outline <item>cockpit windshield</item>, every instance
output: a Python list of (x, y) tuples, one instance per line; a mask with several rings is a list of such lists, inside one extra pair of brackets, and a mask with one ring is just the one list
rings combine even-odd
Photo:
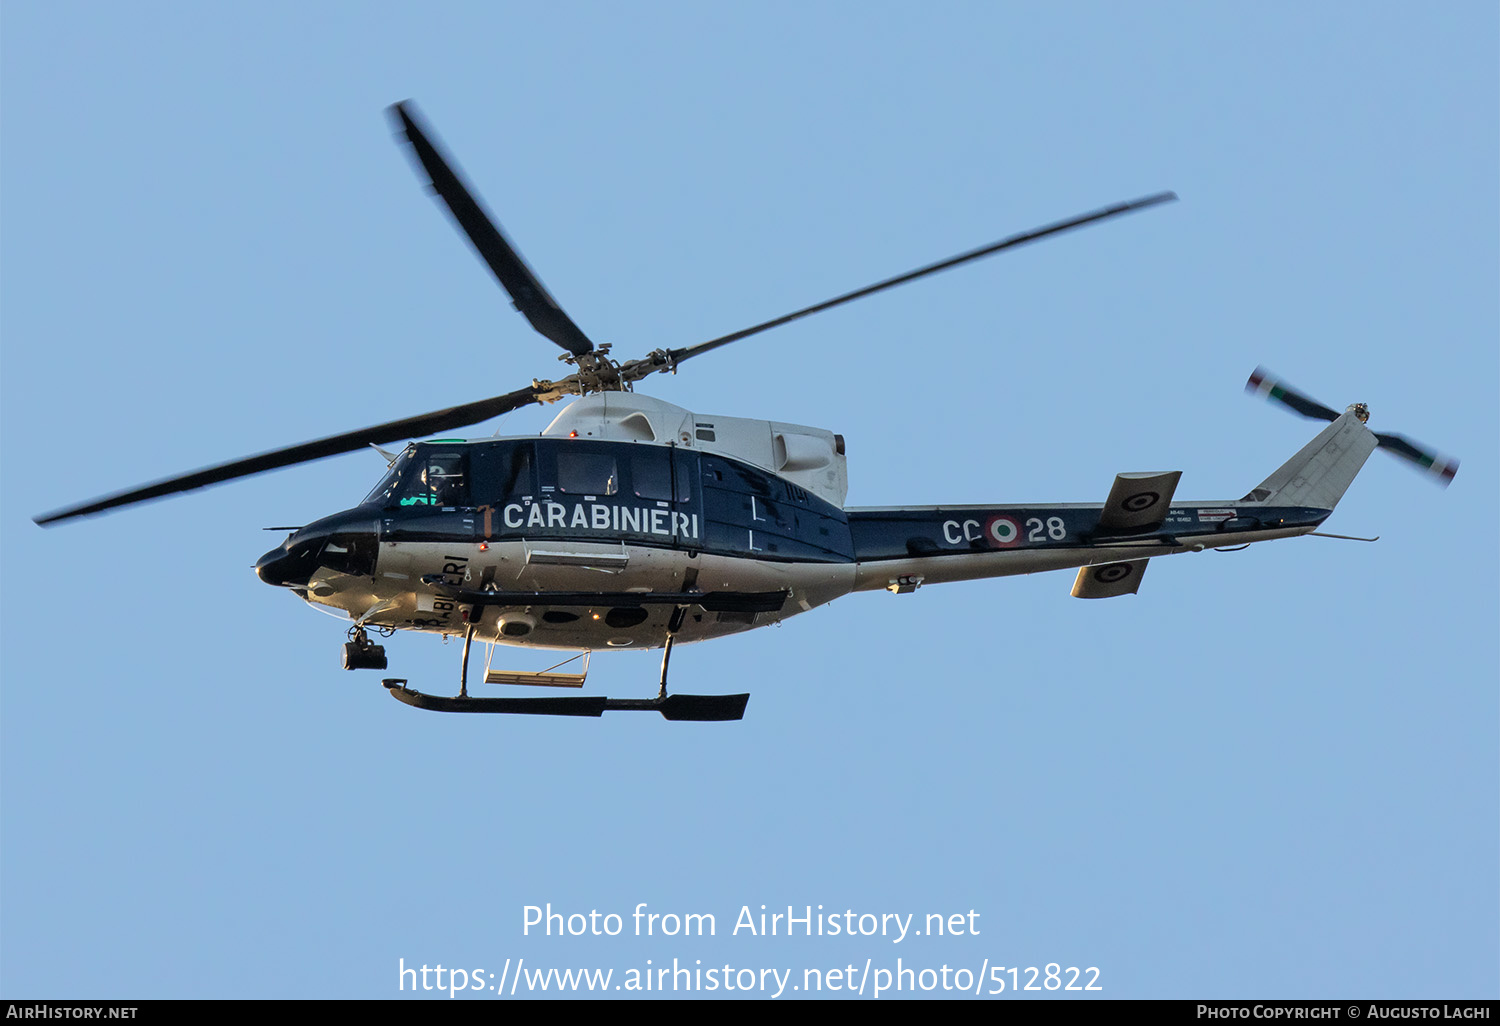
[(415, 447), (408, 446), (396, 459), (380, 482), (362, 501), (361, 505), (374, 504), (384, 507), (392, 504), (393, 497), (405, 471), (415, 452)]

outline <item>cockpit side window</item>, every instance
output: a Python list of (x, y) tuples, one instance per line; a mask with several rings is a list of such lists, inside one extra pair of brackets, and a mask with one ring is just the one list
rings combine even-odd
[(420, 467), (403, 489), (399, 506), (463, 506), (467, 504), (468, 491), (465, 453), (432, 449), (423, 452)]

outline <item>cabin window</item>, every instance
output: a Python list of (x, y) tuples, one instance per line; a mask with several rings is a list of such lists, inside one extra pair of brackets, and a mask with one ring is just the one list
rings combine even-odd
[(534, 494), (532, 446), (529, 442), (516, 443), (496, 443), (475, 447), (471, 452), (471, 496), (475, 504), (505, 503), (516, 497)]
[(629, 457), (632, 487), (636, 496), (643, 499), (685, 502), (690, 500), (690, 484), (686, 477), (678, 481), (674, 496), (671, 450), (641, 447), (637, 447)]
[(518, 493), (526, 494), (531, 492), (531, 448), (527, 446), (513, 448), (503, 455), (508, 456), (507, 465), (502, 471), (500, 487), (500, 494), (506, 496)]
[(600, 496), (611, 496), (617, 494), (619, 487), (619, 476), (615, 456), (611, 453), (583, 451), (566, 447), (557, 451), (557, 491), (566, 494), (584, 494)]
[(771, 478), (745, 465), (711, 456), (704, 456), (702, 462), (705, 482), (716, 484), (738, 493), (755, 494), (768, 497), (772, 495)]

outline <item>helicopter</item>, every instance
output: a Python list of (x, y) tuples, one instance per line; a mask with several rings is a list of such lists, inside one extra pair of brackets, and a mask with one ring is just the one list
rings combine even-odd
[[(387, 461), (386, 473), (364, 499), (348, 509), (294, 528), (254, 566), (261, 580), (350, 619), (343, 668), (387, 670), (385, 648), (371, 639), (404, 629), (464, 639), (457, 696), (426, 694), (401, 677), (381, 680), (393, 697), (416, 708), (445, 712), (599, 716), (608, 711), (655, 711), (672, 721), (741, 720), (750, 696), (668, 693), (668, 672), (673, 645), (711, 640), (779, 622), (859, 590), (912, 594), (926, 585), (1075, 568), (1072, 596), (1094, 600), (1135, 594), (1152, 558), (1318, 533), (1372, 451), (1381, 447), (1449, 484), (1459, 464), (1401, 435), (1371, 432), (1362, 402), (1337, 413), (1257, 367), (1246, 390), (1329, 425), (1248, 494), (1235, 500), (1179, 501), (1180, 471), (1117, 474), (1102, 504), (1055, 503), (847, 508), (846, 442), (838, 433), (798, 424), (701, 414), (633, 391), (636, 382), (724, 346), (799, 319), (990, 255), (1176, 200), (1166, 191), (1041, 226), (708, 341), (618, 362), (583, 332), (544, 287), (438, 145), (410, 100), (389, 107), (396, 133), (457, 226), (534, 330), (559, 347), (574, 373), (497, 396), (227, 462), (37, 516), (47, 526), (287, 466), (372, 447)], [(486, 646), (485, 684), (582, 688), (593, 652), (661, 648), (664, 654), (655, 698), (497, 697), (469, 694), (470, 655), (475, 641)], [(475, 425), (527, 405), (552, 403), (576, 396), (538, 436), (408, 441)], [(495, 645), (581, 653), (543, 672), (492, 669)], [(582, 672), (560, 670), (579, 659)]]

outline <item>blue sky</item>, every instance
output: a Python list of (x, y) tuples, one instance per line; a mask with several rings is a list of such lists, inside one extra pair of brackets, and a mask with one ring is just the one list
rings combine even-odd
[[(249, 9), (18, 2), (0, 10), (0, 489), (0, 992), (13, 997), (395, 997), (404, 965), (641, 969), (669, 964), (794, 969), (1092, 965), (1108, 997), (1495, 997), (1500, 991), (1500, 778), (1496, 572), (1500, 25), (1493, 4), (1155, 5), (754, 5), (256, 5)], [(678, 690), (753, 693), (744, 723), (688, 725), (627, 716), (577, 723), (425, 715), (388, 699), (375, 676), (337, 668), (344, 628), (253, 577), (269, 524), (301, 523), (358, 501), (383, 468), (359, 453), (43, 532), (28, 518), (59, 505), (239, 455), (495, 394), (562, 371), (416, 181), (381, 108), (413, 97), (543, 280), (584, 330), (625, 356), (709, 338), (1028, 227), (1166, 188), (1183, 201), (952, 272), (708, 355), (644, 390), (695, 411), (815, 424), (848, 437), (851, 505), (1102, 500), (1117, 471), (1182, 469), (1182, 498), (1241, 496), (1317, 430), (1241, 393), (1259, 363), (1332, 406), (1368, 401), (1376, 429), (1406, 433), (1465, 461), (1447, 492), (1376, 453), (1327, 527), (1377, 544), (1305, 539), (1155, 562), (1137, 597), (1090, 603), (1069, 598), (1070, 573), (850, 597), (772, 629), (673, 653)], [(977, 936), (891, 939), (731, 935), (741, 906), (884, 914), (979, 913)], [(714, 914), (713, 938), (526, 937), (524, 906)], [(455, 678), (459, 647), (404, 636), (389, 642), (393, 672), (440, 692)], [(621, 653), (595, 662), (590, 688), (613, 696), (651, 693), (657, 658)], [(555, 411), (531, 409), (469, 433), (535, 433)]]

